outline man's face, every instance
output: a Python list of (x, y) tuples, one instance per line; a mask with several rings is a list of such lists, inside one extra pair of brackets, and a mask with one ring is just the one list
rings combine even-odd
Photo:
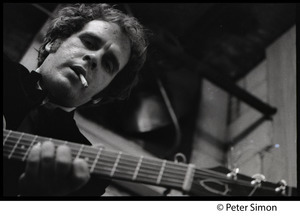
[[(41, 74), (43, 79), (41, 85), (43, 89), (45, 88), (50, 94), (49, 98), (58, 104), (68, 107), (77, 107), (91, 100), (91, 97), (103, 90), (124, 67), (128, 62), (130, 55), (130, 42), (127, 36), (122, 33), (120, 27), (116, 24), (98, 20), (93, 20), (86, 24), (81, 31), (74, 34), (62, 42), (56, 51), (51, 48), (51, 44), (46, 45), (46, 49), (50, 53), (39, 68)], [(80, 74), (82, 74), (88, 83), (88, 87), (84, 87), (80, 79)]]

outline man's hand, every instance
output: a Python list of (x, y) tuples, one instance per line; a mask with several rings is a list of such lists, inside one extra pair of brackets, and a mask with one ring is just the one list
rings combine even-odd
[(59, 146), (57, 149), (51, 141), (47, 141), (42, 143), (40, 143), (34, 146), (31, 150), (28, 157), (25, 172), (20, 177), (20, 181), (21, 195), (32, 196), (61, 196), (66, 195), (78, 189), (88, 182), (90, 175), (87, 163), (82, 159), (76, 159), (72, 161), (71, 151), (69, 147), (65, 145)]

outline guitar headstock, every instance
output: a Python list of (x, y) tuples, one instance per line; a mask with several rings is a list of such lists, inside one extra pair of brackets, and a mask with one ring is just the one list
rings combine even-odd
[(254, 196), (293, 196), (297, 195), (297, 188), (288, 187), (286, 181), (282, 180), (276, 184), (277, 183), (267, 182), (265, 176), (262, 174), (256, 174), (251, 177), (238, 173), (239, 171), (237, 168), (231, 171), (226, 168), (222, 167), (216, 167), (218, 168), (206, 169), (196, 169), (192, 185), (189, 194), (195, 196), (245, 196), (249, 197)]

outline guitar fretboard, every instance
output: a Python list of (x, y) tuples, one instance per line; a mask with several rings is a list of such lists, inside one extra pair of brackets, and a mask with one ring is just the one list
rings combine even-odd
[(110, 151), (100, 147), (87, 146), (84, 144), (75, 143), (44, 137), (8, 130), (3, 130), (3, 156), (12, 159), (26, 161), (30, 150), (36, 143), (47, 141), (52, 141), (56, 146), (65, 145), (70, 146), (73, 159), (74, 158), (84, 158), (88, 164), (90, 172), (96, 174), (106, 177), (156, 185), (170, 187), (187, 191), (190, 189), (192, 182), (194, 171), (193, 165), (182, 164), (160, 159), (150, 158), (142, 156), (138, 157), (121, 152)]

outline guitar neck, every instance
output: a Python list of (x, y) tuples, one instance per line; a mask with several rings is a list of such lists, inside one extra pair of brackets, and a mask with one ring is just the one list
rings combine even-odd
[(13, 159), (21, 161), (26, 161), (30, 150), (35, 144), (51, 140), (56, 146), (65, 145), (70, 147), (73, 159), (78, 158), (82, 158), (88, 163), (89, 169), (92, 174), (96, 174), (106, 178), (117, 179), (166, 187), (181, 190), (192, 195), (207, 195), (238, 196), (244, 195), (251, 196), (255, 195), (286, 196), (297, 195), (297, 189), (268, 182), (256, 184), (252, 184), (253, 178), (247, 177), (243, 175), (239, 175), (234, 179), (228, 177), (230, 171), (221, 172), (210, 169), (196, 169), (193, 164), (187, 164), (179, 163), (158, 159), (141, 156), (139, 157), (130, 155), (125, 153), (106, 150), (102, 147), (96, 147), (54, 139), (3, 129), (3, 156), (9, 159)]
[(26, 161), (30, 150), (32, 146), (40, 142), (51, 140), (56, 146), (63, 145), (68, 145), (71, 149), (72, 157), (85, 159), (88, 164), (90, 172), (104, 177), (148, 184), (169, 187), (186, 191), (189, 191), (192, 183), (192, 178), (194, 169), (193, 165), (189, 165), (185, 164), (172, 162), (165, 160), (150, 158), (142, 156), (138, 157), (121, 152), (110, 151), (100, 147), (94, 147), (81, 144), (44, 137), (8, 130), (3, 130), (3, 153), (4, 157), (21, 161)]

